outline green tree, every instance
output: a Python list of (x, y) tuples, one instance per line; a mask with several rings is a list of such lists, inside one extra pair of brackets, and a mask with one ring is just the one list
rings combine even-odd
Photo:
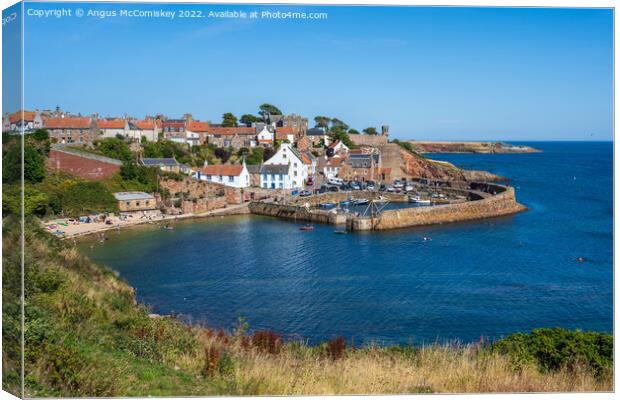
[(342, 142), (348, 147), (350, 148), (354, 148), (355, 146), (354, 144), (345, 130), (340, 128), (335, 128), (337, 129), (333, 130), (331, 135), (332, 141), (340, 140)]
[[(24, 181), (34, 183), (43, 181), (45, 174), (44, 157), (36, 146), (30, 143), (26, 142), (24, 146), (24, 156), (23, 160), (24, 168)], [(21, 181), (21, 167), (22, 169), (21, 147), (19, 142), (9, 147), (3, 158), (3, 181), (6, 183), (15, 183)]]
[(352, 128), (348, 130), (348, 134), (360, 134), (358, 133), (360, 132), (355, 129)]
[(363, 128), (363, 132), (368, 135), (377, 135), (378, 133), (376, 128), (374, 127), (368, 127), (364, 129)]
[(344, 130), (345, 131), (349, 129), (349, 126), (345, 123), (337, 118), (332, 118), (331, 121), (332, 131), (340, 130)]
[(35, 140), (40, 141), (40, 142), (49, 140), (50, 138), (48, 131), (44, 129), (37, 129), (32, 135), (32, 136)]
[(223, 114), (222, 126), (225, 127), (236, 127), (238, 126), (237, 119), (232, 113), (228, 112)]
[(95, 149), (101, 154), (105, 156), (123, 161), (129, 160), (133, 160), (133, 155), (128, 144), (123, 140), (115, 137), (113, 138), (106, 138), (101, 140), (95, 141)]
[(318, 127), (328, 129), (331, 118), (324, 116), (317, 116), (314, 118), (315, 122), (315, 127)]
[(264, 118), (268, 115), (283, 115), (282, 111), (277, 107), (271, 104), (265, 103), (259, 106), (259, 115)]
[(241, 116), (240, 121), (242, 123), (249, 127), (253, 123), (262, 121), (261, 120), (261, 118), (251, 114), (245, 114)]

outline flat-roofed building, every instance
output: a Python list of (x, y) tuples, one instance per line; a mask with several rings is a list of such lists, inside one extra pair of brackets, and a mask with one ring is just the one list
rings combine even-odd
[(152, 211), (157, 210), (157, 203), (153, 195), (143, 192), (118, 192), (113, 194), (118, 202), (118, 208), (121, 213), (130, 213), (140, 211)]

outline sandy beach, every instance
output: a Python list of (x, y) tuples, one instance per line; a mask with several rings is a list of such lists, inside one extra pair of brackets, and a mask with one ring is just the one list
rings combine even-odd
[(122, 229), (131, 226), (150, 223), (159, 223), (167, 221), (172, 221), (191, 218), (202, 218), (214, 216), (241, 214), (247, 213), (247, 204), (240, 204), (210, 211), (205, 213), (195, 214), (165, 215), (146, 217), (141, 213), (136, 213), (122, 217), (115, 214), (110, 214), (106, 219), (109, 223), (102, 221), (80, 222), (76, 219), (64, 218), (55, 219), (41, 222), (44, 228), (61, 238), (66, 239), (103, 232), (116, 229)]

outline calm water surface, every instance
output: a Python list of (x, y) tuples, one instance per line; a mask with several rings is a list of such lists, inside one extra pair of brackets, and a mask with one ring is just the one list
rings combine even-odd
[[(240, 315), (246, 318), (252, 329), (271, 329), (287, 335), (298, 335), (314, 342), (341, 334), (357, 343), (375, 340), (387, 343), (424, 343), (457, 339), (471, 342), (483, 336), (494, 338), (539, 327), (563, 327), (612, 332), (613, 221), (612, 176), (613, 150), (611, 143), (534, 143), (544, 153), (513, 155), (432, 155), (437, 159), (450, 161), (464, 168), (488, 170), (511, 178), (519, 200), (531, 209), (519, 215), (478, 222), (384, 232), (335, 235), (333, 226), (316, 226), (315, 232), (299, 232), (299, 224), (264, 217), (244, 216), (177, 223), (173, 232), (146, 227), (108, 234), (109, 240), (102, 245), (85, 239), (80, 248), (94, 260), (108, 265), (137, 288), (138, 299), (152, 306), (154, 312), (164, 314), (176, 313), (214, 327), (232, 327)], [(585, 263), (576, 262), (576, 257), (585, 257)], [(422, 237), (431, 236), (433, 240), (425, 243)]]

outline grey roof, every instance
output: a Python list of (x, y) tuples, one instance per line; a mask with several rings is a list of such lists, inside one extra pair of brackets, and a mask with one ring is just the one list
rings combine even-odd
[(116, 199), (116, 200), (120, 201), (143, 200), (153, 200), (154, 196), (144, 192), (118, 192), (113, 194)]
[(144, 166), (177, 166), (179, 165), (177, 161), (173, 158), (143, 158), (142, 157), (141, 162)]
[(289, 165), (281, 164), (263, 164), (260, 170), (261, 175), (262, 174), (272, 174), (287, 175), (289, 170)]
[(248, 173), (252, 174), (256, 174), (260, 173), (261, 167), (261, 165), (246, 165), (246, 167), (248, 171)]
[(371, 167), (373, 163), (373, 159), (372, 155), (368, 154), (353, 154), (349, 155), (349, 165), (353, 168), (367, 168)]
[(306, 135), (309, 136), (321, 136), (325, 135), (325, 130), (321, 128), (310, 128), (309, 130), (308, 128)]

